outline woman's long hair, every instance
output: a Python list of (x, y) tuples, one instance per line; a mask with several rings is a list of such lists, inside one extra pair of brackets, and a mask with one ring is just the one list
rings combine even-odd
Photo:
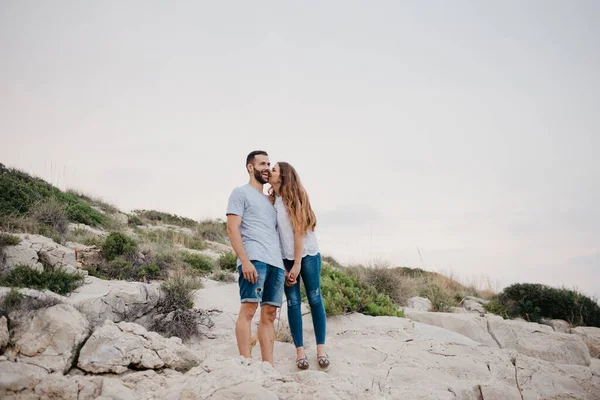
[[(286, 162), (278, 162), (280, 173), (280, 180), (281, 184), (278, 195), (281, 196), (284, 204), (288, 213), (293, 230), (305, 233), (309, 231), (314, 231), (317, 222), (316, 217), (312, 209), (308, 195), (301, 182), (298, 174), (292, 165)], [(270, 193), (274, 201), (275, 193), (271, 187)]]

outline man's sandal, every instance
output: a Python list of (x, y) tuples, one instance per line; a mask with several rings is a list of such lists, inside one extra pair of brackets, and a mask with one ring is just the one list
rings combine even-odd
[(296, 362), (297, 368), (301, 370), (305, 370), (309, 368), (309, 364), (307, 359), (305, 356), (304, 358), (296, 360)]
[(330, 361), (328, 355), (321, 357), (317, 357), (318, 361), (319, 367), (322, 371), (326, 372), (329, 370), (330, 366)]

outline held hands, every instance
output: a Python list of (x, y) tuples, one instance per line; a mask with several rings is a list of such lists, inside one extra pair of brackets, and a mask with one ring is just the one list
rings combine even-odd
[(297, 280), (298, 277), (300, 273), (301, 265), (300, 263), (295, 263), (292, 268), (287, 274), (286, 272), (286, 286), (292, 286), (296, 284)]
[(248, 260), (249, 261), (242, 261), (242, 273), (245, 279), (252, 284), (256, 283), (258, 279), (258, 274), (256, 269), (252, 263)]

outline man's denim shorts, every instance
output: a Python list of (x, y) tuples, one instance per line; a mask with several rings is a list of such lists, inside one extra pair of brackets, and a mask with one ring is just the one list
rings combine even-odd
[(284, 270), (262, 262), (253, 260), (251, 261), (258, 273), (258, 279), (256, 283), (252, 284), (243, 277), (241, 265), (237, 267), (240, 275), (238, 280), (240, 293), (241, 302), (253, 302), (260, 303), (261, 306), (266, 304), (281, 307), (283, 298), (283, 293), (285, 278), (285, 274)]

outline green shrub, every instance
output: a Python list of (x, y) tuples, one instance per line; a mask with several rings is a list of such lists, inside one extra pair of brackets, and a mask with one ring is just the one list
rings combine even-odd
[(379, 294), (371, 287), (362, 283), (357, 279), (342, 271), (323, 263), (321, 277), (321, 292), (327, 315), (334, 315), (352, 312), (357, 312), (375, 316), (403, 316), (402, 311), (398, 311), (398, 306), (393, 303), (389, 296), (383, 294)]
[(1, 314), (8, 314), (19, 307), (23, 300), (23, 296), (17, 288), (12, 287), (9, 292), (2, 297), (2, 301), (0, 305), (2, 313)]
[(84, 229), (76, 228), (69, 232), (65, 235), (65, 240), (86, 245), (87, 246), (95, 246), (101, 249), (105, 241), (103, 237), (98, 236), (95, 234)]
[(19, 244), (21, 240), (19, 237), (11, 234), (5, 233), (0, 232), (0, 248), (8, 246), (15, 246)]
[(65, 295), (73, 291), (83, 283), (83, 276), (78, 274), (70, 274), (61, 269), (38, 271), (26, 265), (18, 265), (11, 270), (7, 275), (0, 277), (0, 286), (29, 288), (41, 290), (47, 289), (58, 294)]
[(102, 247), (102, 251), (103, 255), (106, 260), (110, 261), (114, 260), (117, 256), (123, 256), (133, 254), (137, 249), (137, 245), (135, 241), (129, 237), (122, 233), (118, 232), (111, 232), (107, 238), (106, 238)]
[(214, 261), (205, 255), (188, 253), (183, 251), (182, 256), (183, 261), (196, 270), (201, 273), (208, 273), (212, 272), (215, 266)]
[(220, 269), (227, 271), (234, 272), (238, 272), (237, 263), (237, 257), (234, 253), (230, 252), (228, 253), (222, 254), (217, 261), (217, 263)]
[(144, 223), (140, 217), (136, 215), (129, 215), (128, 218), (128, 225), (132, 227), (141, 226), (139, 225), (144, 225)]
[(511, 315), (510, 311), (496, 300), (490, 300), (488, 303), (483, 305), (483, 307), (487, 312), (501, 316), (505, 319), (509, 319)]
[(50, 197), (34, 204), (30, 210), (30, 216), (34, 219), (43, 224), (52, 228), (60, 235), (66, 234), (68, 230), (69, 218), (67, 212), (67, 208), (65, 204), (60, 202), (54, 197)]
[(539, 321), (541, 317), (552, 319), (562, 319), (575, 326), (589, 326), (600, 327), (600, 307), (596, 301), (576, 291), (563, 288), (555, 288), (540, 284), (527, 284), (514, 284), (504, 289), (496, 298), (497, 302), (506, 308), (511, 317), (519, 316), (531, 321)]
[(184, 241), (184, 243), (185, 247), (190, 249), (197, 250), (203, 250), (207, 248), (207, 246), (205, 242), (201, 238), (193, 237), (186, 237)]

